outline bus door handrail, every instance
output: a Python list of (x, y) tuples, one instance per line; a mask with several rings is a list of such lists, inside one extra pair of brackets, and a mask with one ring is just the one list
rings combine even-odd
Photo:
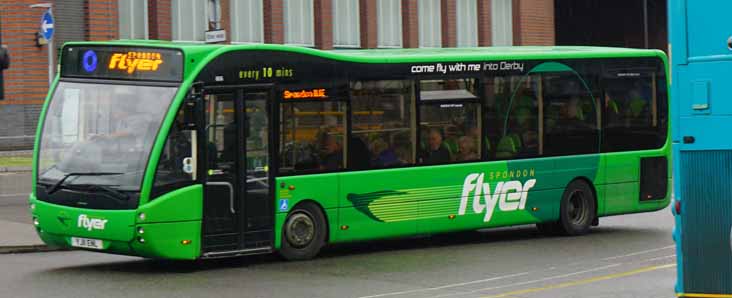
[(236, 212), (234, 208), (234, 188), (232, 184), (228, 182), (224, 182), (218, 181), (216, 182), (206, 182), (206, 185), (215, 186), (226, 186), (229, 190), (229, 192), (230, 210), (232, 214), (236, 214)]

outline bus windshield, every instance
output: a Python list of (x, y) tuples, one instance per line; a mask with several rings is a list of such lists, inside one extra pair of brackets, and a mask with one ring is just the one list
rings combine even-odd
[(50, 102), (43, 125), (38, 162), (38, 182), (48, 188), (52, 187), (56, 190), (59, 186), (88, 185), (110, 187), (120, 191), (139, 191), (148, 157), (162, 121), (176, 92), (176, 87), (162, 87), (60, 82)]

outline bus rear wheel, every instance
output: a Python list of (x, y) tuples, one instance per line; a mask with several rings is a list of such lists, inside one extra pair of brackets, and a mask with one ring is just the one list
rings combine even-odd
[(555, 222), (540, 223), (536, 225), (539, 231), (548, 235), (556, 235), (577, 236), (589, 233), (590, 227), (596, 219), (596, 202), (594, 194), (591, 188), (585, 181), (579, 180), (575, 180), (568, 185), (563, 193), (560, 205), (560, 220)]
[(560, 220), (559, 222), (562, 234), (572, 236), (583, 235), (589, 233), (592, 224), (596, 216), (596, 203), (593, 191), (587, 183), (581, 180), (575, 180), (567, 186), (563, 195), (560, 207)]
[(283, 227), (282, 236), (282, 246), (280, 253), (286, 260), (304, 260), (311, 259), (317, 255), (324, 244), (327, 229), (324, 215), (320, 208), (310, 203), (305, 203), (293, 209), (288, 216)]

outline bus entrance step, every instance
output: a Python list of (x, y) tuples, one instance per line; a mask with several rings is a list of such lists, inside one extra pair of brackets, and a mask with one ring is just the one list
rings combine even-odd
[(249, 249), (229, 251), (225, 251), (209, 252), (203, 254), (201, 258), (208, 259), (218, 258), (233, 257), (244, 256), (248, 255), (265, 254), (272, 252), (272, 247), (268, 246), (269, 247), (264, 247)]

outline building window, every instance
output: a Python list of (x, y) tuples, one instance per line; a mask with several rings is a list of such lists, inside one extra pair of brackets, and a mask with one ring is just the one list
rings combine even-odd
[(402, 25), (401, 4), (401, 0), (377, 0), (377, 7), (378, 47), (402, 47)]
[(359, 15), (359, 0), (332, 0), (333, 9), (333, 28), (334, 46), (339, 47), (360, 47), (360, 33), (359, 24), (360, 20)]
[(313, 0), (284, 0), (284, 11), (285, 43), (288, 44), (308, 46), (314, 46), (314, 11)]
[(513, 46), (513, 23), (512, 4), (512, 0), (491, 0), (492, 22), (492, 46)]
[(148, 17), (147, 0), (134, 1), (124, 0), (118, 0), (119, 34), (120, 39), (148, 39)]
[(442, 43), (441, 28), (441, 13), (440, 0), (420, 0), (418, 5), (419, 19), (419, 47), (441, 47)]
[(474, 47), (478, 45), (477, 30), (478, 27), (477, 22), (477, 4), (476, 0), (457, 0), (456, 6), (457, 22), (457, 47)]
[(231, 28), (231, 42), (252, 43), (259, 43), (263, 42), (263, 0), (238, 0), (230, 2), (232, 6), (230, 15), (232, 27)]
[(208, 28), (208, 14), (209, 6), (207, 1), (193, 0), (172, 0), (172, 30), (173, 40), (184, 41), (205, 41), (205, 32)]

